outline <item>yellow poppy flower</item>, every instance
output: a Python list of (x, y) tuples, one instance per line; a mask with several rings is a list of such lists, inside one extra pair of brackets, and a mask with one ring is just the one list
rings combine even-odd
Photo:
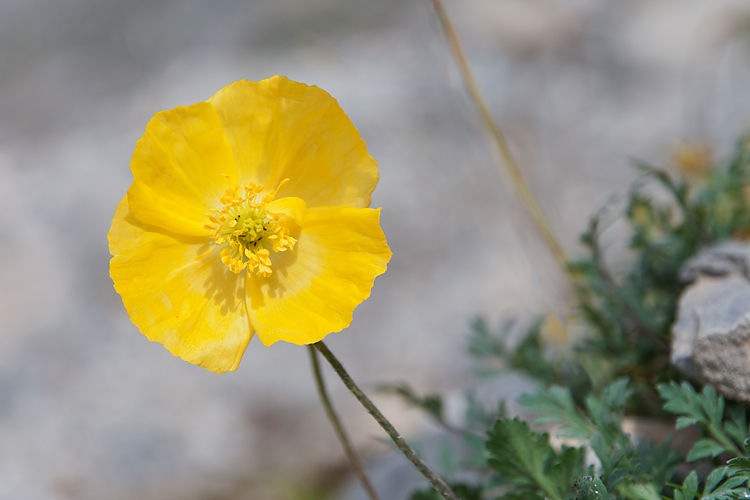
[(391, 253), (379, 224), (379, 210), (369, 209), (370, 196), (378, 180), (377, 165), (350, 120), (330, 95), (318, 88), (277, 76), (260, 82), (239, 81), (225, 87), (207, 101), (155, 114), (137, 144), (130, 165), (135, 180), (117, 207), (108, 236), (111, 255), (110, 274), (133, 322), (149, 340), (161, 342), (174, 355), (218, 373), (236, 369), (254, 332), (266, 346), (281, 340), (297, 344), (311, 344), (350, 325), (353, 310), (369, 296), (375, 277), (384, 272)]

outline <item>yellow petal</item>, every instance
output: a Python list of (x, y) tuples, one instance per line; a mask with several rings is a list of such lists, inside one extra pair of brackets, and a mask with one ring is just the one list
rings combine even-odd
[(205, 212), (216, 206), (225, 189), (237, 183), (237, 172), (231, 148), (224, 134), (216, 111), (210, 104), (203, 102), (194, 105), (157, 113), (148, 123), (146, 131), (137, 144), (130, 165), (135, 179), (128, 192), (128, 200), (132, 213), (139, 221), (181, 234), (194, 235), (207, 234), (202, 225), (206, 221)]
[(261, 341), (266, 345), (282, 340), (296, 344), (306, 344), (319, 341), (330, 333), (340, 331), (351, 323), (353, 310), (369, 296), (375, 277), (385, 272), (391, 253), (379, 224), (379, 210), (344, 207), (308, 208), (301, 233), (293, 250), (272, 254), (273, 274), (268, 278), (249, 276), (246, 286), (246, 297), (250, 320)]
[(298, 224), (302, 224), (305, 211), (306, 211), (306, 204), (304, 200), (294, 197), (288, 197), (284, 198), (278, 199), (265, 206), (267, 210), (272, 213), (279, 213), (295, 220)]
[(215, 106), (234, 153), (241, 183), (255, 182), (273, 189), (286, 177), (290, 181), (279, 189), (279, 197), (292, 196), (304, 199), (309, 207), (346, 205), (359, 208), (369, 206), (371, 194), (378, 180), (377, 162), (367, 153), (366, 147), (357, 130), (335, 100), (322, 89), (291, 81), (284, 77), (276, 76), (260, 82), (238, 81), (223, 88), (208, 101)]
[(134, 218), (125, 196), (117, 208), (108, 237), (111, 255), (110, 274), (132, 321), (149, 340), (160, 342), (174, 355), (218, 373), (236, 369), (253, 332), (249, 323), (244, 298), (244, 286), (245, 274), (237, 275), (230, 272), (220, 261), (214, 245), (208, 237), (186, 236), (168, 232), (142, 223)]

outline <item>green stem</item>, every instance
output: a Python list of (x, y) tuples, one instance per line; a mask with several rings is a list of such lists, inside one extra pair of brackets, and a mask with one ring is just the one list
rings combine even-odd
[(317, 352), (313, 346), (309, 345), (309, 351), (311, 364), (313, 371), (317, 389), (321, 402), (345, 453), (355, 475), (361, 484), (366, 493), (371, 500), (380, 500), (374, 488), (368, 478), (356, 452), (351, 444), (347, 434), (342, 425), (329, 399), (317, 357)]
[[(689, 489), (677, 484), (671, 482), (667, 482), (665, 485), (682, 491), (683, 492), (692, 495), (697, 498), (698, 498), (702, 497), (700, 493)], [(672, 499), (668, 499), (666, 500), (670, 500)]]
[(386, 432), (398, 448), (423, 476), (429, 480), (433, 488), (447, 500), (458, 500), (451, 488), (440, 478), (419, 458), (402, 437), (365, 394), (358, 387), (338, 360), (322, 341), (312, 344), (328, 361), (346, 386)]
[(713, 424), (708, 424), (707, 428), (714, 438), (727, 448), (736, 457), (740, 457), (744, 456), (744, 455), (729, 437), (727, 437), (721, 429)]
[(557, 490), (555, 484), (544, 476), (540, 474), (532, 474), (533, 479), (542, 490), (549, 499), (561, 499), (562, 497)]

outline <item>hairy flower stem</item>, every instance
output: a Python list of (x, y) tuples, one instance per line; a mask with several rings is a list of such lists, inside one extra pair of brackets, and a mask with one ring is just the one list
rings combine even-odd
[(396, 430), (371, 401), (359, 388), (348, 374), (342, 365), (322, 341), (312, 345), (321, 353), (331, 365), (346, 386), (386, 432), (398, 448), (423, 476), (429, 480), (433, 488), (447, 500), (458, 500), (451, 488), (428, 467), (415, 453)]
[(511, 152), (505, 137), (491, 115), (490, 111), (467, 60), (460, 41), (453, 27), (449, 17), (440, 0), (431, 0), (436, 13), (452, 52), (469, 97), (480, 116), (483, 124), (498, 149), (515, 188), (538, 230), (555, 258), (566, 274), (570, 275), (568, 270), (567, 259), (537, 202), (530, 190)]
[(309, 349), (310, 359), (318, 393), (322, 404), (329, 419), (340, 442), (355, 475), (371, 500), (379, 500), (379, 497), (369, 480), (362, 466), (358, 456), (351, 443), (329, 399), (318, 361), (315, 347), (308, 345)]

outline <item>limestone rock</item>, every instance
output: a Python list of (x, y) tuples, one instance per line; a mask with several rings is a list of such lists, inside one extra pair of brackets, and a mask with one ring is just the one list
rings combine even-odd
[(734, 241), (730, 241), (707, 249), (688, 261), (680, 272), (680, 277), (683, 282), (691, 282), (702, 276), (724, 276), (732, 274), (743, 276), (750, 281), (750, 245)]
[(681, 276), (692, 283), (683, 293), (680, 299), (677, 318), (672, 330), (672, 363), (688, 376), (710, 383), (726, 396), (734, 399), (750, 401), (750, 280), (747, 275), (750, 264), (750, 246), (732, 242), (709, 249), (687, 263)]

